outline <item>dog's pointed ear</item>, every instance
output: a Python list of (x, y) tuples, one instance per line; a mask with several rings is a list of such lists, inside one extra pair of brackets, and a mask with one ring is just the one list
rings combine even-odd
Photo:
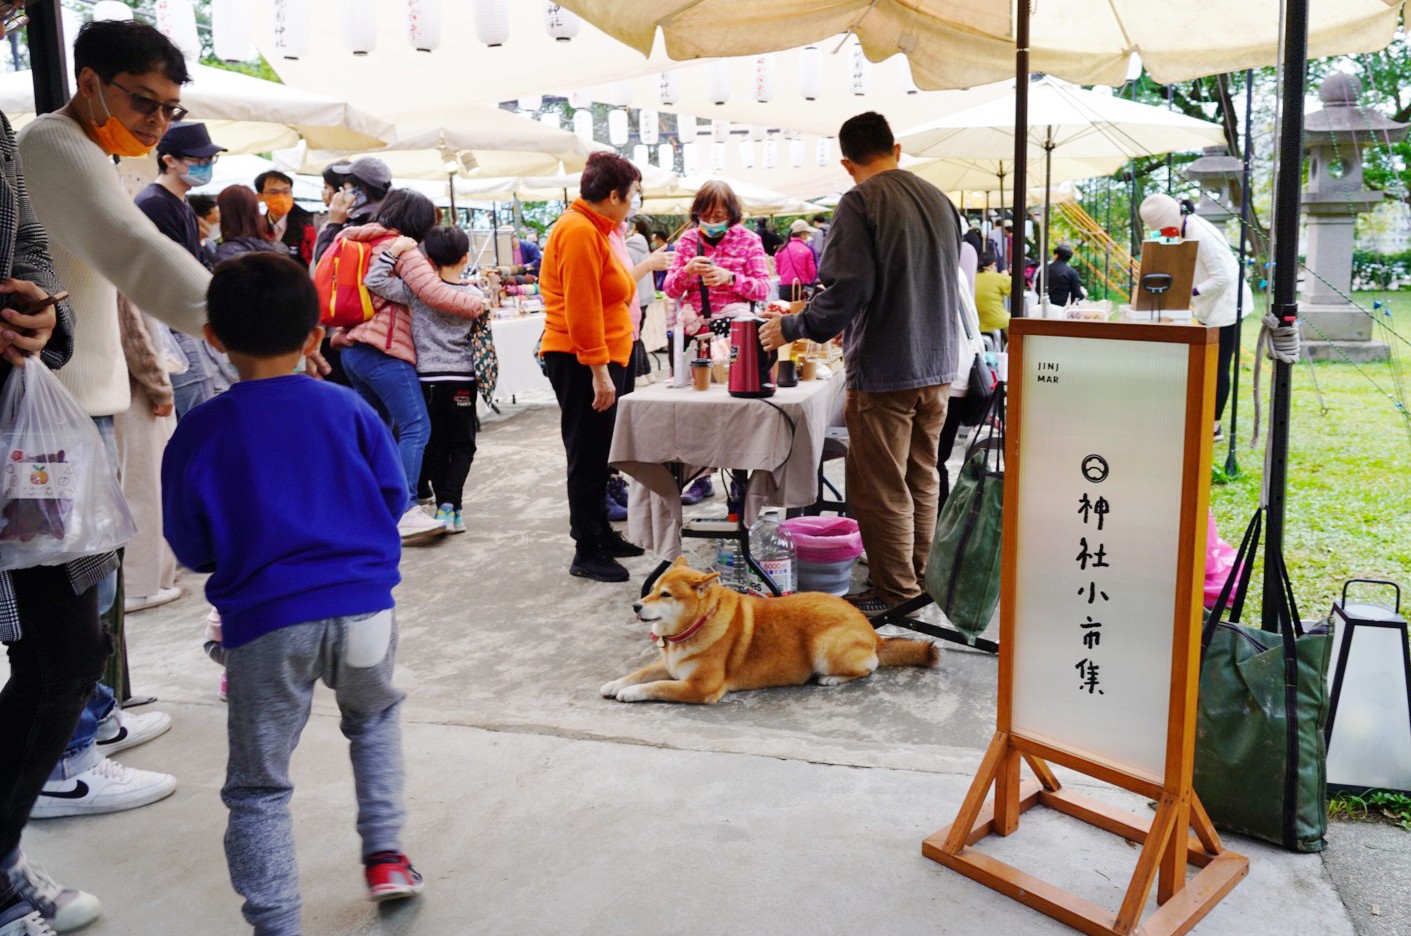
[(683, 556), (678, 556), (671, 566), (672, 569), (683, 568), (689, 568), (689, 564), (686, 556), (682, 555)]
[(699, 593), (703, 594), (709, 586), (720, 578), (719, 572), (712, 572), (707, 574), (703, 574), (694, 584), (694, 589)]

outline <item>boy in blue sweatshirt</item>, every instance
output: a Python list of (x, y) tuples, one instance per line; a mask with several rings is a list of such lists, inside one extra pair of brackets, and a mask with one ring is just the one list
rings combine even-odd
[(290, 815), (289, 759), (307, 720), (314, 686), (320, 679), (336, 691), (343, 733), (350, 741), (366, 879), (372, 900), (397, 899), (421, 892), (422, 880), (401, 849), (400, 835), (405, 819), (399, 709), (404, 696), (391, 682), (396, 641), (392, 589), (399, 581), (400, 541), (396, 526), (406, 503), (405, 477), (397, 447), (379, 416), (352, 390), (293, 373), (299, 359), (320, 347), (318, 297), (306, 270), (283, 255), (252, 252), (217, 266), (209, 288), (206, 340), (228, 355), (242, 379), (228, 392), (188, 412), (166, 449), (162, 472), (166, 538), (184, 566), (210, 574), (205, 593), (222, 618), (222, 642), (216, 653), (227, 668), (229, 761), (222, 797), (230, 812), (225, 847), (233, 886), (245, 899), (243, 914), (258, 936), (297, 936), (301, 931), (298, 877)]

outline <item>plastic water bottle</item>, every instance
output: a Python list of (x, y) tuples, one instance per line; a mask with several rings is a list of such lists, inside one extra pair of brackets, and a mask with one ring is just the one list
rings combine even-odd
[(743, 592), (748, 589), (748, 578), (746, 573), (744, 556), (740, 541), (735, 539), (717, 539), (715, 570), (719, 573), (721, 585), (736, 591)]
[[(796, 592), (797, 552), (791, 535), (781, 524), (782, 517), (778, 508), (770, 508), (762, 513), (750, 532), (750, 551), (756, 562), (771, 577), (783, 596)], [(768, 595), (773, 594), (753, 569), (749, 569), (749, 587), (760, 594)]]

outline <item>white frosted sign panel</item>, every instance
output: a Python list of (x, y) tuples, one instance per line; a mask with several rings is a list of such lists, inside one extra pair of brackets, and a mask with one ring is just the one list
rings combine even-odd
[(1013, 655), (1012, 732), (1158, 780), (1164, 777), (1180, 531), (1189, 348), (1188, 344), (1033, 335), (1023, 337), (1022, 380), (1018, 469)]

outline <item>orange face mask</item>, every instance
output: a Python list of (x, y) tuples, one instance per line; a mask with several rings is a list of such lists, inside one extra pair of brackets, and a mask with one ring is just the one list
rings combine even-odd
[(94, 132), (100, 146), (110, 155), (131, 158), (146, 156), (153, 147), (142, 142), (124, 125), (113, 116), (100, 92), (96, 95), (104, 104), (106, 119), (100, 124), (97, 119), (91, 98), (89, 102), (90, 115), (94, 125)]
[(274, 194), (270, 195), (260, 195), (267, 207), (268, 215), (273, 218), (279, 218), (289, 214), (295, 204), (292, 195), (284, 194)]

